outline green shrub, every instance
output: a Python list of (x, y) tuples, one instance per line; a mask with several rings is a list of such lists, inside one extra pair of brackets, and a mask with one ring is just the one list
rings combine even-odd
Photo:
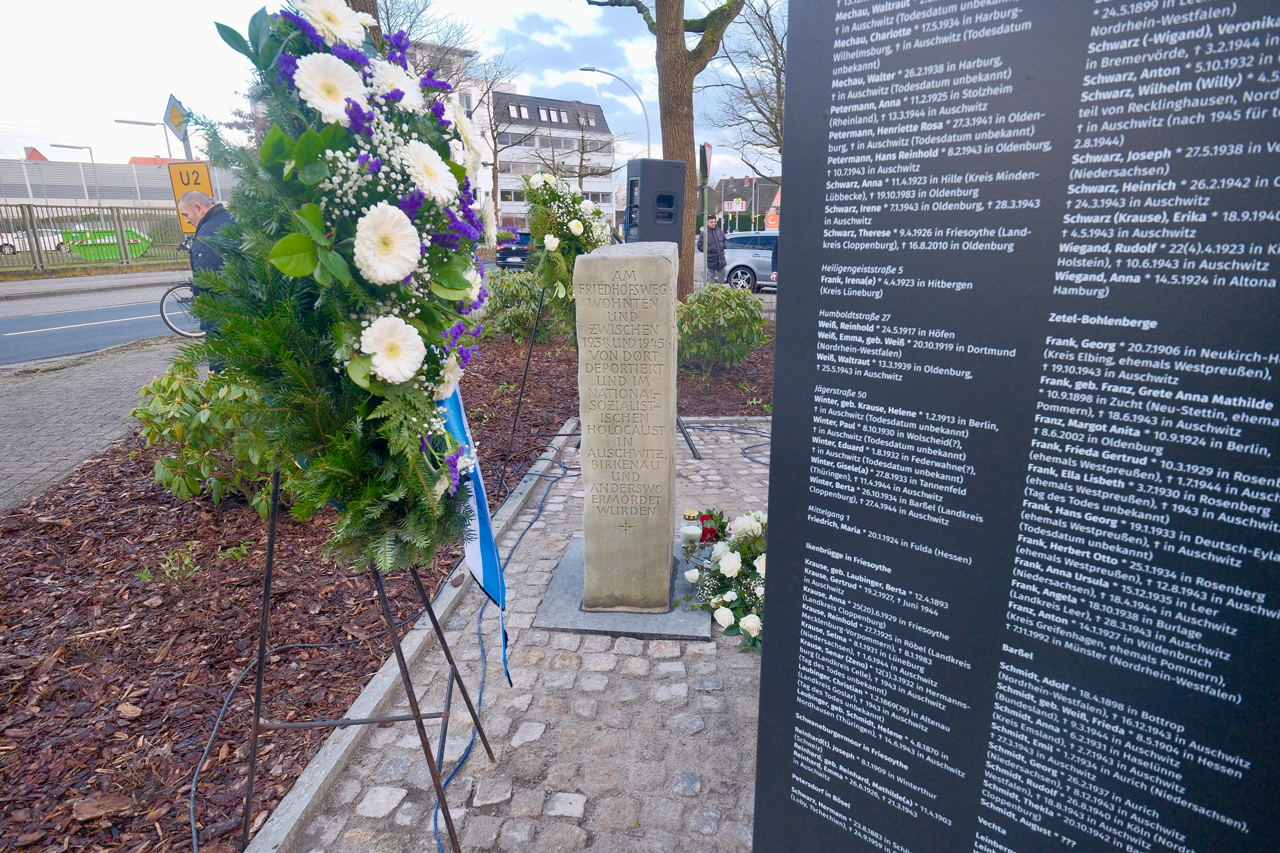
[[(533, 330), (543, 286), (536, 273), (530, 270), (513, 271), (500, 269), (486, 274), (485, 285), (490, 293), (483, 321), (486, 331), (511, 335), (516, 341), (526, 341)], [(574, 334), (572, 315), (575, 306), (571, 300), (555, 299), (549, 289), (543, 303), (541, 320), (538, 325), (537, 342), (547, 342), (552, 334)]]
[(155, 463), (155, 480), (184, 500), (208, 492), (214, 504), (219, 504), (228, 492), (239, 495), (265, 516), (269, 507), (269, 469), (261, 442), (241, 427), (237, 412), (242, 405), (254, 399), (255, 392), (220, 376), (201, 379), (196, 367), (189, 365), (177, 365), (138, 391), (143, 403), (129, 414), (139, 420), (148, 445), (161, 444), (167, 452)]
[(747, 291), (720, 284), (715, 284), (692, 294), (677, 308), (677, 325), (679, 340), (678, 354), (681, 366), (709, 377), (716, 369), (728, 369), (745, 361), (756, 347), (766, 342), (768, 338), (760, 300)]

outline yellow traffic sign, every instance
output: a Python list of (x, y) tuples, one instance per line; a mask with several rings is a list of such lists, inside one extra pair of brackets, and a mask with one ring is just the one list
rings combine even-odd
[(165, 111), (164, 122), (180, 140), (185, 138), (187, 134), (187, 123), (191, 113), (171, 94)]
[[(173, 162), (168, 165), (172, 187), (176, 204), (182, 195), (189, 191), (196, 190), (213, 197), (214, 192), (210, 178), (208, 162)], [(190, 234), (195, 232), (196, 228), (188, 223), (184, 217), (179, 213), (179, 220), (182, 232)]]

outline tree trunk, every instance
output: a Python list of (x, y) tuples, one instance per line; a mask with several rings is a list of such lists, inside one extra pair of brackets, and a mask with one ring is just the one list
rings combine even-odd
[(381, 46), (382, 40), (382, 34), (377, 4), (377, 0), (346, 0), (348, 7), (357, 12), (361, 12), (369, 14), (379, 23), (368, 29), (372, 35), (375, 45)]
[(656, 0), (656, 49), (663, 159), (684, 161), (686, 165), (683, 228), (683, 248), (679, 261), (677, 298), (682, 300), (693, 292), (693, 274), (696, 215), (697, 169), (692, 91), (695, 73), (685, 42), (684, 0)]
[(491, 168), (492, 178), (492, 202), (494, 210), (495, 221), (501, 229), (499, 181), (500, 179), (499, 166), (499, 162), (496, 143), (495, 143), (493, 160)]

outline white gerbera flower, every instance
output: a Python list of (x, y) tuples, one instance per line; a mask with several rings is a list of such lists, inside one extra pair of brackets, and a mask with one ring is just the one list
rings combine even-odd
[(577, 219), (569, 221), (568, 226), (569, 230), (576, 236), (581, 236), (584, 229), (582, 223)]
[(723, 556), (719, 562), (720, 571), (724, 575), (731, 578), (736, 577), (740, 572), (742, 565), (741, 555), (736, 552), (730, 551)]
[(546, 250), (551, 251), (557, 250), (561, 242), (559, 238), (553, 235), (544, 235), (544, 246)]
[(759, 616), (753, 614), (749, 614), (741, 619), (739, 623), (740, 629), (751, 637), (754, 638), (760, 635), (762, 628), (762, 621)]
[(404, 97), (397, 103), (398, 108), (417, 114), (425, 109), (426, 103), (419, 80), (398, 65), (379, 59), (372, 59), (371, 64), (373, 71), (373, 88), (380, 94), (385, 94), (397, 89), (404, 93)]
[(389, 284), (401, 281), (416, 269), (421, 253), (419, 236), (412, 223), (402, 210), (384, 201), (369, 210), (357, 223), (354, 254), (356, 265), (365, 279), (374, 284)]
[(479, 292), (483, 282), (482, 278), (477, 270), (474, 267), (467, 270), (464, 275), (470, 284), (467, 300), (473, 302), (479, 299)]
[(363, 108), (367, 108), (364, 85), (359, 74), (343, 61), (328, 53), (313, 53), (298, 59), (294, 80), (301, 97), (306, 104), (320, 113), (325, 122), (337, 122), (345, 127), (349, 126), (349, 119), (346, 113), (346, 99), (352, 99)]
[(342, 0), (299, 0), (295, 5), (297, 11), (309, 20), (326, 42), (331, 45), (339, 42), (352, 47), (356, 47), (363, 43), (365, 36), (365, 17), (351, 10)]
[(754, 565), (761, 578), (764, 578), (766, 573), (766, 554), (762, 554), (754, 559)]
[(417, 331), (397, 316), (385, 316), (379, 318), (362, 332), (360, 344), (361, 351), (372, 356), (371, 372), (384, 381), (394, 384), (400, 384), (412, 378), (423, 363), (426, 353), (426, 347)]
[(496, 249), (497, 237), (496, 215), (491, 197), (486, 199), (480, 207), (479, 214), (484, 227), (484, 245), (491, 250)]
[(728, 628), (734, 624), (735, 620), (735, 616), (729, 608), (721, 607), (714, 611), (713, 616), (716, 622), (723, 628)]
[(534, 174), (529, 181), (529, 186), (533, 189), (539, 189), (545, 184), (547, 177), (544, 173), (539, 172)]
[(478, 172), (480, 164), (480, 153), (481, 147), (464, 108), (455, 100), (450, 102), (450, 118), (466, 151), (466, 158), (462, 162), (467, 168), (468, 174), (474, 177)]
[(459, 192), (458, 182), (441, 156), (431, 146), (421, 141), (415, 140), (408, 143), (399, 153), (412, 181), (418, 189), (441, 205), (447, 205), (452, 202)]
[(446, 400), (455, 392), (464, 372), (458, 362), (456, 354), (451, 354), (442, 366), (440, 378), (436, 386), (434, 397), (438, 401)]
[(579, 205), (579, 209), (583, 215), (591, 215), (596, 210), (596, 206), (591, 200), (584, 200)]

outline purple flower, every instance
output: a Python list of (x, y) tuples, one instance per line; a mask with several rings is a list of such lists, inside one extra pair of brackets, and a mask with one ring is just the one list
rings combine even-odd
[(413, 220), (420, 209), (426, 202), (426, 196), (421, 190), (416, 188), (400, 198), (398, 206), (410, 220)]
[(383, 164), (380, 158), (375, 157), (370, 161), (369, 172), (372, 175), (376, 175), (381, 169)]
[(436, 119), (439, 125), (446, 128), (453, 124), (443, 117), (446, 111), (445, 105), (439, 101), (435, 101), (429, 111)]
[(459, 251), (461, 248), (461, 241), (458, 236), (447, 231), (443, 232), (437, 232), (432, 235), (432, 245), (450, 251)]
[(449, 492), (451, 496), (456, 493), (460, 485), (460, 481), (459, 464), (462, 457), (466, 455), (467, 451), (467, 447), (460, 447), (447, 457), (446, 461), (448, 465), (451, 484)]
[(424, 255), (428, 252), (428, 247), (425, 241), (420, 242), (420, 254)]
[(339, 43), (332, 46), (331, 53), (336, 57), (342, 60), (353, 64), (361, 68), (368, 68), (370, 64), (368, 59), (362, 51)]
[(355, 99), (347, 98), (345, 111), (349, 121), (349, 128), (353, 134), (361, 134), (371, 138), (374, 133), (370, 125), (374, 118), (374, 113), (370, 110), (366, 112)]
[(478, 356), (479, 351), (479, 347), (462, 347), (457, 350), (459, 364), (464, 370), (468, 368), (474, 357)]
[(387, 61), (398, 65), (407, 71), (407, 52), (411, 45), (411, 39), (402, 29), (388, 37), (389, 49), (387, 56)]
[[(445, 208), (445, 215), (449, 222), (449, 230), (470, 241), (478, 241), (483, 233), (483, 226), (477, 221), (475, 225), (460, 220), (451, 208)], [(470, 211), (470, 207), (464, 206), (464, 211)]]
[(278, 18), (283, 18), (296, 26), (307, 38), (312, 45), (316, 48), (324, 48), (324, 40), (310, 23), (300, 16), (290, 11), (282, 9), (276, 16)]
[(384, 104), (389, 105), (398, 102), (404, 98), (405, 94), (401, 89), (393, 89), (381, 96)]
[(452, 92), (452, 87), (447, 81), (435, 79), (435, 71), (428, 70), (420, 80), (420, 84), (423, 89), (431, 89), (441, 91), (447, 93)]
[(294, 74), (296, 73), (297, 63), (296, 57), (282, 53), (278, 55), (276, 62), (278, 70), (277, 75), (278, 82), (291, 88), (295, 88), (294, 79)]

